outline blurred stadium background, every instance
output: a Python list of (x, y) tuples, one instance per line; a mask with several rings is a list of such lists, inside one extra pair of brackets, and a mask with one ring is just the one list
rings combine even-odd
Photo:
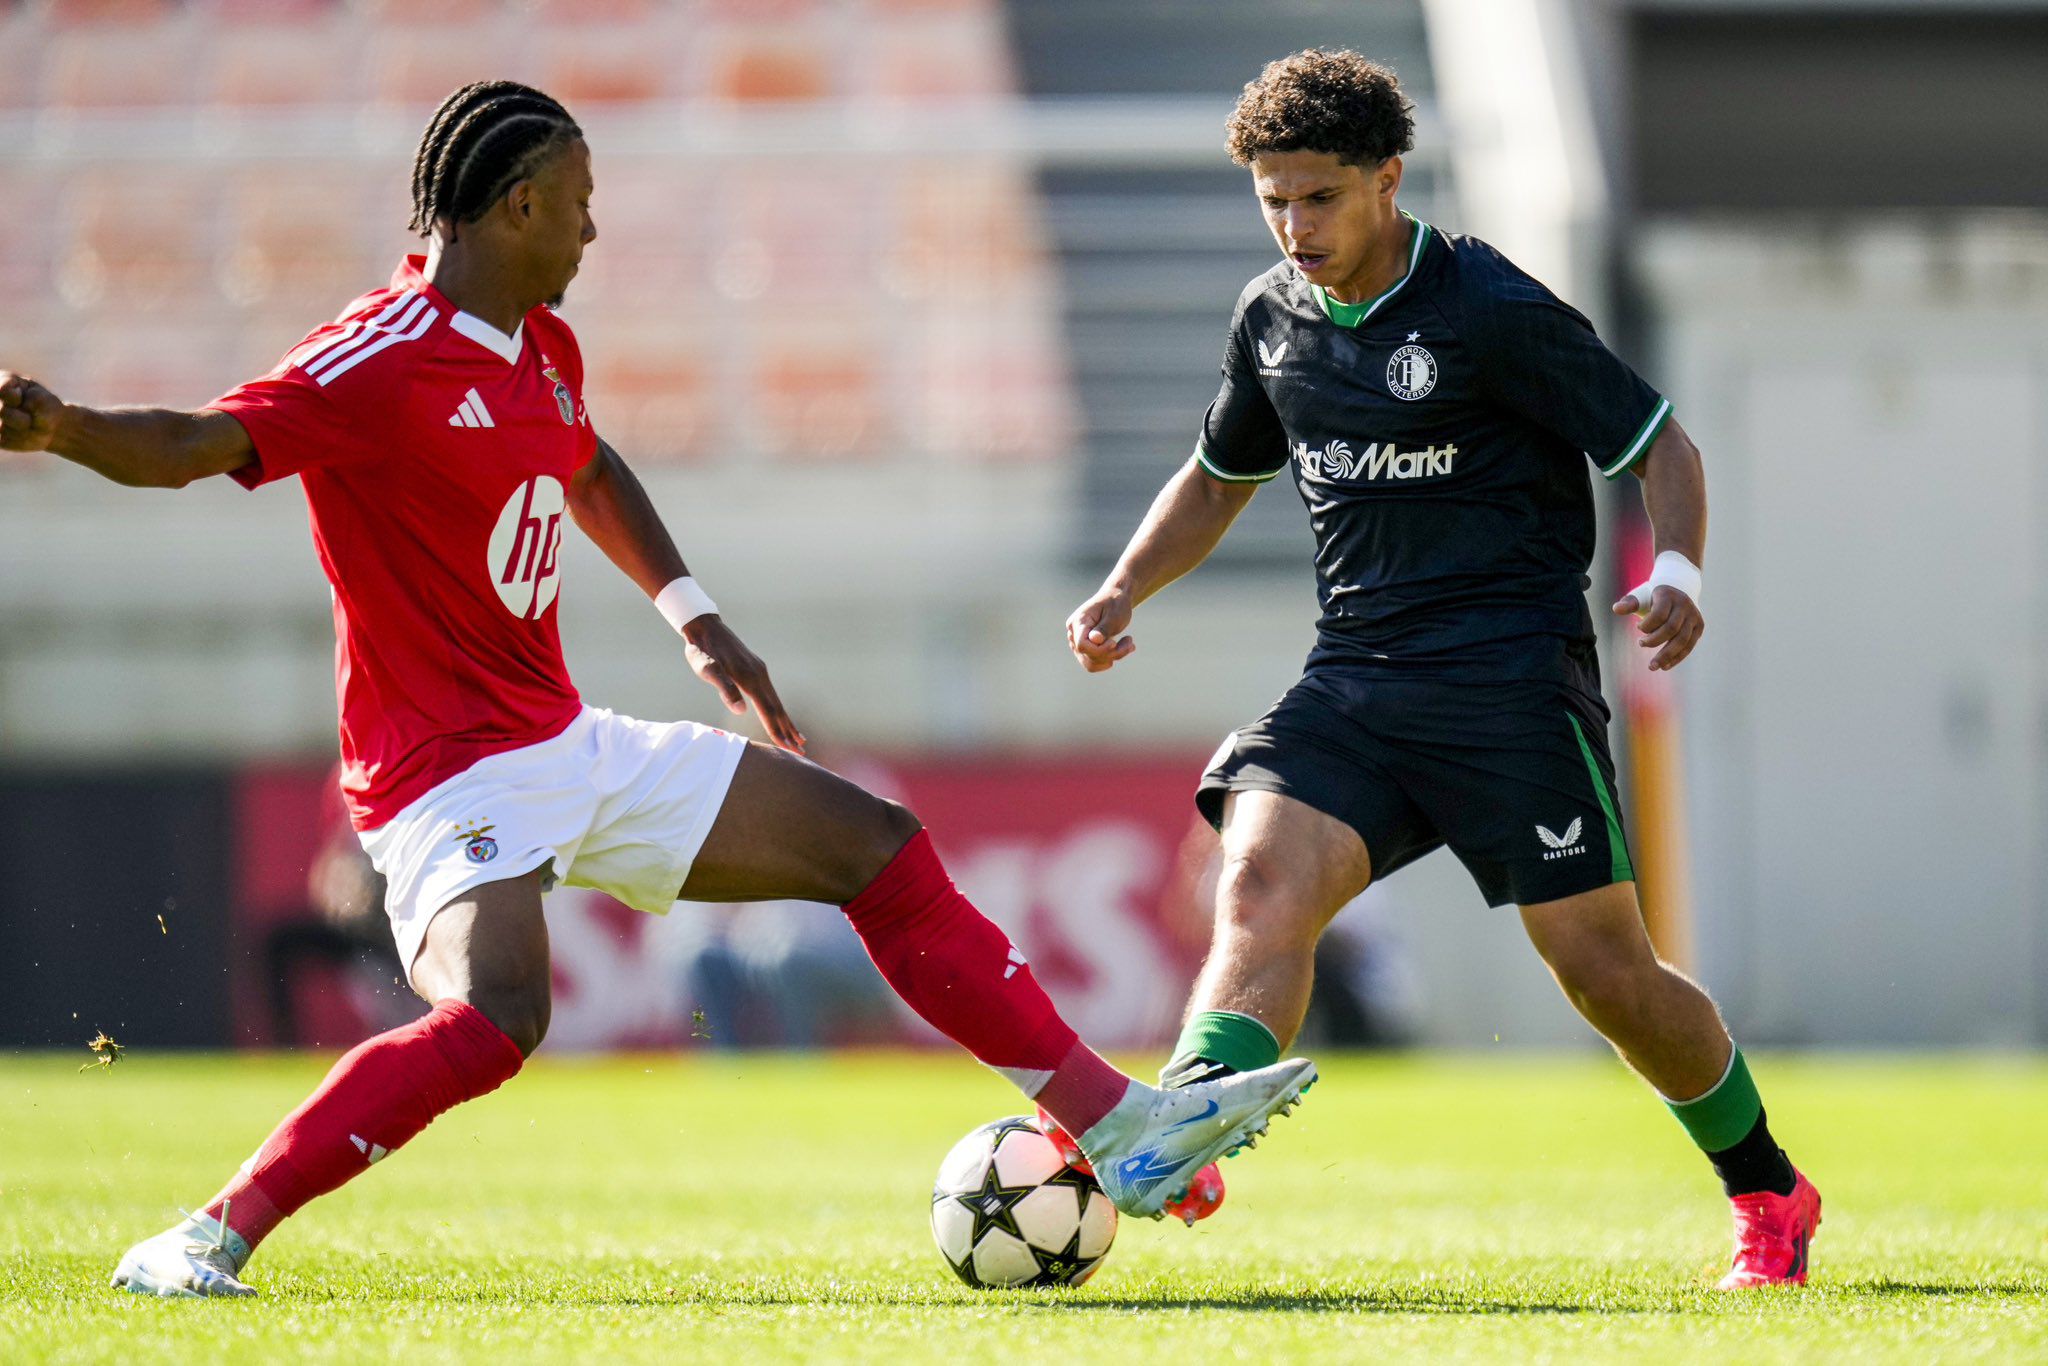
[[(388, 274), (402, 250), (411, 152), (428, 110), (462, 81), (509, 74), (561, 96), (591, 135), (600, 236), (565, 308), (585, 343), (596, 422), (642, 471), (698, 574), (765, 658), (825, 761), (913, 802), (961, 877), (1092, 1037), (1134, 1047), (1163, 1041), (1201, 950), (1206, 837), (1188, 795), (1207, 753), (1295, 678), (1315, 620), (1305, 517), (1290, 490), (1267, 489), (1212, 563), (1140, 614), (1140, 654), (1109, 677), (1085, 678), (1061, 650), (1060, 626), (1193, 442), (1235, 293), (1274, 253), (1220, 132), (1236, 90), (1266, 60), (1307, 45), (1352, 46), (1396, 67), (1421, 108), (1404, 203), (1435, 224), (1488, 237), (1584, 310), (1664, 392), (1707, 455), (1713, 512), (1703, 650), (1655, 686), (1623, 649), (1607, 655), (1648, 906), (1660, 941), (1703, 976), (1748, 1044), (2029, 1047), (2048, 1043), (2048, 593), (2048, 176), (2048, 4), (1979, 0), (1261, 0), (0, 0), (0, 360), (79, 400), (201, 405)], [(334, 727), (329, 616), (295, 488), (130, 492), (50, 458), (0, 457), (0, 1046), (78, 1045), (100, 1027), (137, 1046), (352, 1042), (403, 1002), (362, 923), (327, 793)], [(833, 916), (798, 906), (638, 915), (566, 893), (550, 909), (560, 962), (554, 1048), (831, 1042), (908, 1037)], [(1593, 1045), (1518, 933), (1440, 856), (1368, 894), (1323, 966), (1322, 1037), (1453, 1046)], [(639, 594), (572, 536), (562, 622), (574, 672), (590, 700), (644, 716), (715, 715)], [(1634, 487), (1615, 489), (1597, 603), (1645, 552)]]

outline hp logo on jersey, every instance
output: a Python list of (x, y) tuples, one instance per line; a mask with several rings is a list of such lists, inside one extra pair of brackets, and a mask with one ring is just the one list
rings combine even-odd
[(1387, 367), (1387, 384), (1394, 397), (1409, 401), (1421, 399), (1433, 390), (1437, 377), (1437, 366), (1433, 356), (1424, 346), (1410, 344), (1402, 347), (1394, 352)]
[(536, 620), (554, 600), (559, 590), (559, 556), (565, 498), (562, 483), (544, 474), (527, 481), (513, 492), (498, 518), (488, 545), (487, 566), (495, 590), (509, 612), (522, 619)]

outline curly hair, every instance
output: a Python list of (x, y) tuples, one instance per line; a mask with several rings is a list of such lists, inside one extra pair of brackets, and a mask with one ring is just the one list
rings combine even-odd
[(1229, 120), (1227, 146), (1234, 161), (1243, 166), (1265, 153), (1307, 150), (1332, 154), (1348, 165), (1374, 165), (1413, 147), (1414, 106), (1404, 95), (1395, 72), (1352, 51), (1311, 48), (1268, 63), (1256, 79), (1247, 83)]

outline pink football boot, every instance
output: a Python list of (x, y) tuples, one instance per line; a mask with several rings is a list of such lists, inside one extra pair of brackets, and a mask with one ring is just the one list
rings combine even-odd
[[(1190, 1226), (1214, 1213), (1223, 1203), (1225, 1192), (1224, 1182), (1217, 1164), (1209, 1163), (1198, 1172), (1182, 1198), (1168, 1201), (1163, 1208), (1163, 1213), (1181, 1219)], [(1053, 1142), (1068, 1166), (1092, 1177), (1093, 1168), (1075, 1140), (1040, 1106), (1037, 1112), (1037, 1127)]]
[(1821, 1221), (1822, 1200), (1815, 1187), (1795, 1170), (1795, 1187), (1789, 1195), (1761, 1192), (1733, 1197), (1735, 1248), (1732, 1268), (1716, 1285), (1719, 1290), (1736, 1290), (1779, 1284), (1802, 1285), (1807, 1281), (1809, 1244)]

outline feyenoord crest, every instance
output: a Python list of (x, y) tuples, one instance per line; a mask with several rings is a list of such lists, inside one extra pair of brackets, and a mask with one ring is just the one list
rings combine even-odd
[(1387, 381), (1390, 391), (1399, 399), (1412, 401), (1420, 399), (1432, 391), (1437, 377), (1436, 363), (1431, 353), (1423, 346), (1410, 344), (1397, 349), (1390, 359), (1387, 370)]
[(553, 393), (559, 413), (564, 424), (573, 426), (575, 422), (575, 406), (572, 394), (554, 367), (550, 365), (542, 370), (543, 376), (553, 384)]

